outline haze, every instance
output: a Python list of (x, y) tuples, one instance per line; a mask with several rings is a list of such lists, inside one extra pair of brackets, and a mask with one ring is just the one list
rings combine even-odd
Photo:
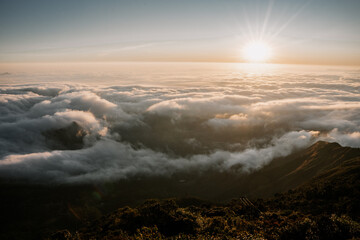
[[(21, 71), (11, 68), (9, 73), (1, 74), (0, 122), (0, 172), (3, 177), (28, 180), (38, 182), (82, 182), (112, 180), (144, 176), (169, 176), (179, 173), (193, 171), (200, 173), (209, 170), (241, 174), (255, 171), (270, 163), (275, 158), (289, 155), (295, 150), (304, 148), (319, 140), (335, 141), (345, 146), (360, 147), (359, 110), (360, 69), (352, 67), (333, 67), (278, 65), (199, 63), (120, 63), (111, 65), (105, 64), (80, 64), (71, 70), (74, 65), (40, 64)], [(49, 70), (44, 73), (43, 65)]]
[(359, 29), (360, 21), (360, 2), (356, 0), (337, 1), (329, 0), (297, 1), (293, 0), (221, 1), (214, 0), (206, 1), (159, 1), (115, 1), (111, 0), (103, 2), (93, 1), (21, 1), (0, 1), (0, 62), (50, 62), (149, 61), (225, 62), (242, 62), (246, 61), (241, 52), (242, 47), (252, 41), (264, 41), (274, 49), (271, 63), (284, 63), (352, 65), (360, 65), (360, 33)]

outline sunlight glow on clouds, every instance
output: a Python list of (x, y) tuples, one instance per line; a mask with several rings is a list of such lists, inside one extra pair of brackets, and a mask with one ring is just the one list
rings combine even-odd
[[(356, 70), (327, 71), (318, 74), (289, 71), (256, 74), (239, 72), (234, 75), (234, 68), (230, 67), (228, 71), (203, 70), (191, 75), (199, 81), (177, 74), (153, 75), (139, 73), (136, 77), (145, 79), (152, 76), (152, 82), (164, 83), (158, 86), (151, 86), (144, 84), (132, 85), (131, 76), (119, 75), (119, 81), (108, 81), (102, 85), (97, 84), (103, 76), (92, 76), (93, 84), (86, 84), (76, 83), (62, 83), (54, 81), (50, 83), (13, 84), (14, 80), (25, 78), (24, 74), (3, 77), (0, 92), (0, 176), (4, 178), (25, 179), (37, 182), (80, 182), (122, 179), (138, 176), (167, 175), (189, 171), (226, 171), (241, 174), (258, 170), (275, 158), (289, 155), (294, 151), (305, 148), (318, 140), (335, 141), (344, 146), (360, 147), (360, 93), (360, 72)], [(60, 75), (47, 75), (49, 79)], [(69, 142), (77, 146), (72, 149)]]

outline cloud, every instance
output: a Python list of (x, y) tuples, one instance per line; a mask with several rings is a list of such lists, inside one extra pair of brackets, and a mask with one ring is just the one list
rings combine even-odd
[(37, 116), (41, 115), (54, 113), (56, 111), (67, 109), (71, 109), (91, 112), (98, 117), (102, 117), (103, 116), (115, 108), (116, 108), (116, 105), (106, 100), (101, 98), (95, 94), (91, 92), (87, 91), (75, 91), (77, 92), (66, 93), (55, 97), (50, 100), (45, 100), (36, 104), (28, 111), (31, 116)]
[(46, 180), (50, 180), (64, 182), (80, 182), (122, 179), (134, 176), (143, 175), (170, 175), (176, 172), (194, 170), (199, 172), (210, 169), (217, 169), (221, 171), (230, 171), (236, 166), (237, 171), (242, 172), (249, 172), (260, 168), (267, 164), (274, 158), (289, 155), (293, 150), (308, 146), (313, 140), (314, 133), (310, 132), (301, 131), (299, 132), (290, 132), (278, 139), (274, 139), (270, 145), (261, 149), (248, 149), (242, 152), (238, 152), (216, 151), (208, 155), (195, 155), (189, 158), (174, 158), (162, 153), (145, 148), (141, 149), (134, 149), (130, 145), (121, 143), (108, 139), (104, 139), (97, 142), (94, 146), (85, 149), (77, 150), (58, 151), (11, 155), (6, 156), (0, 163), (0, 172), (2, 176), (12, 177), (16, 176), (22, 178), (41, 181)]
[[(177, 76), (173, 79), (164, 80), (166, 84), (159, 86), (131, 85), (123, 86), (114, 81), (110, 81), (100, 87), (96, 84), (78, 84), (66, 83), (17, 85), (10, 83), (0, 88), (0, 177), (43, 182), (53, 181), (60, 182), (79, 182), (112, 180), (144, 175), (161, 175), (170, 176), (175, 173), (191, 171), (203, 172), (209, 170), (234, 172), (241, 174), (258, 170), (276, 158), (289, 155), (294, 151), (308, 146), (320, 139), (337, 142), (344, 146), (360, 147), (360, 101), (358, 71), (341, 71), (321, 75), (293, 73), (276, 73), (268, 75), (224, 74), (218, 76), (212, 73), (197, 86), (193, 78)], [(63, 141), (80, 140), (84, 142), (82, 149), (68, 148), (48, 143), (56, 140)], [(67, 129), (75, 122), (81, 129), (81, 134)], [(179, 87), (177, 81), (184, 78), (184, 86)], [(89, 77), (99, 82), (99, 77)], [(16, 73), (10, 76), (16, 78)], [(130, 82), (131, 78), (123, 80)]]
[(336, 128), (333, 130), (328, 134), (326, 139), (329, 141), (333, 141), (339, 143), (340, 145), (349, 147), (358, 148), (360, 147), (360, 132), (354, 132), (348, 133), (338, 132), (340, 131)]

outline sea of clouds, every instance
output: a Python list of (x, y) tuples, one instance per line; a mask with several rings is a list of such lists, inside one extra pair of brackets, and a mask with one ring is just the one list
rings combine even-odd
[[(297, 150), (304, 149), (319, 140), (337, 142), (343, 146), (360, 147), (360, 69), (309, 71), (273, 71), (257, 73), (254, 69), (248, 72), (230, 68), (220, 70), (184, 72), (178, 71), (155, 74), (144, 74), (108, 76), (92, 75), (88, 83), (85, 75), (74, 75), (63, 81), (56, 81), (56, 76), (62, 79), (61, 75), (33, 75), (12, 73), (0, 76), (0, 177), (8, 179), (23, 179), (35, 182), (84, 182), (113, 180), (142, 176), (165, 176), (188, 171), (230, 171), (239, 174), (256, 171), (276, 158), (288, 155)], [(83, 147), (76, 149), (57, 149), (49, 144), (46, 136), (54, 130), (65, 129), (75, 122), (84, 131)], [(31, 78), (36, 80), (18, 83), (19, 78)], [(37, 76), (42, 83), (36, 81)], [(128, 81), (122, 82), (123, 77)]]

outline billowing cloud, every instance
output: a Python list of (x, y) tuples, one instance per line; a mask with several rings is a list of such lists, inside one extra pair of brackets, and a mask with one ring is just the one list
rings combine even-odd
[(343, 146), (353, 147), (355, 148), (359, 148), (360, 144), (360, 132), (353, 132), (349, 133), (339, 132), (340, 131), (336, 128), (330, 132), (325, 140), (337, 142)]
[(314, 141), (314, 137), (317, 133), (301, 131), (299, 132), (290, 132), (279, 138), (273, 139), (270, 145), (261, 149), (251, 148), (241, 152), (230, 152), (217, 150), (208, 155), (195, 155), (188, 158), (176, 157), (170, 157), (166, 154), (148, 149), (134, 149), (130, 145), (108, 139), (99, 140), (93, 147), (78, 150), (56, 151), (25, 154), (15, 154), (6, 156), (0, 163), (0, 173), (4, 176), (26, 178), (39, 181), (44, 180), (50, 180), (70, 182), (76, 182), (121, 179), (145, 174), (148, 175), (170, 175), (174, 173), (189, 170), (193, 170), (202, 171), (212, 169), (223, 171), (236, 170), (240, 172), (247, 172), (259, 169), (270, 162), (274, 158), (288, 155), (295, 149), (299, 149), (307, 146)]
[[(67, 83), (18, 85), (9, 83), (0, 88), (0, 177), (39, 181), (78, 182), (112, 180), (144, 175), (163, 175), (170, 176), (175, 173), (190, 171), (230, 171), (239, 174), (258, 170), (278, 157), (286, 156), (299, 149), (305, 148), (320, 139), (337, 142), (344, 146), (360, 147), (360, 84), (358, 71), (345, 71), (320, 75), (298, 73), (235, 77), (231, 74), (219, 77), (209, 77), (207, 81), (195, 85), (191, 79), (180, 87), (170, 80), (161, 86), (129, 85), (123, 86), (111, 81), (101, 86), (93, 84), (84, 85)], [(77, 144), (74, 148), (68, 146), (73, 142)]]

